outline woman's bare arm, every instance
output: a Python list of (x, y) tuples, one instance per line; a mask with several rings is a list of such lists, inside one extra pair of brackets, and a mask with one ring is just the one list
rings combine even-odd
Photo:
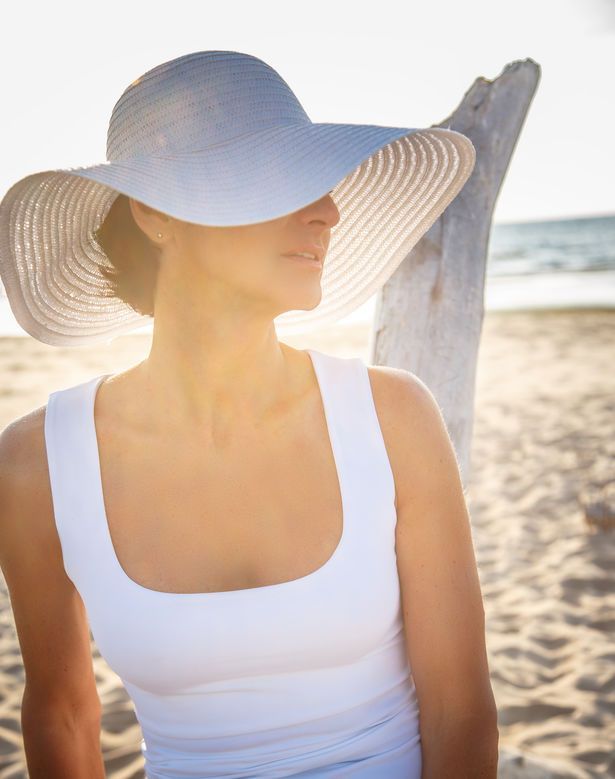
[(378, 409), (395, 478), (397, 511), (396, 553), (402, 598), (408, 657), (417, 691), (423, 762), (422, 779), (437, 779), (453, 775), (459, 779), (495, 779), (497, 774), (498, 744), (497, 710), (491, 686), (486, 652), (484, 610), (471, 534), (471, 528), (456, 456), (440, 410), (430, 390), (412, 372), (375, 365), (370, 371), (374, 395), (379, 397)]
[(104, 779), (105, 774), (100, 745), (100, 727), (101, 711), (93, 670), (88, 624), (82, 600), (64, 570), (60, 544), (55, 526), (44, 439), (44, 406), (11, 423), (0, 435), (0, 564), (7, 583), (25, 670), (26, 681), (21, 714), (22, 731), (30, 779)]

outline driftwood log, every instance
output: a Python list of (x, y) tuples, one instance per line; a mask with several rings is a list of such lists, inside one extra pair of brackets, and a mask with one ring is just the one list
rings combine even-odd
[(421, 239), (378, 293), (369, 350), (371, 363), (401, 368), (411, 371), (429, 387), (441, 408), (456, 453), (465, 489), (469, 477), (476, 366), (484, 311), (484, 285), (492, 212), (521, 129), (540, 78), (540, 67), (533, 59), (510, 63), (494, 81), (477, 78), (453, 114), (436, 126), (457, 130), (470, 138), (476, 148), (476, 164), (471, 176), (455, 199)]

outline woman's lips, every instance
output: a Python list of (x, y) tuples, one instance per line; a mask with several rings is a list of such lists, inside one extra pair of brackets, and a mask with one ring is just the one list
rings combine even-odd
[(317, 259), (308, 258), (301, 255), (286, 254), (284, 255), (280, 255), (284, 258), (289, 259), (300, 265), (304, 265), (308, 267), (312, 267), (318, 269), (322, 269), (322, 263)]

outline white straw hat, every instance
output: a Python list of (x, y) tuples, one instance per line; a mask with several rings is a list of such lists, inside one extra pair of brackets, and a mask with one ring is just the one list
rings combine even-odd
[(242, 225), (271, 220), (305, 207), (331, 191), (341, 217), (333, 229), (321, 276), (322, 299), (315, 309), (288, 311), (274, 319), (278, 334), (292, 333), (337, 321), (367, 300), (389, 277), (462, 188), (475, 166), (475, 149), (467, 136), (447, 128), (412, 128), (312, 122), (285, 80), (260, 58), (239, 52), (214, 50), (191, 53), (154, 67), (128, 86), (113, 108), (107, 135), (107, 161), (90, 166), (37, 172), (21, 179), (10, 188), (0, 203), (0, 275), (17, 322), (33, 337), (50, 345), (75, 346), (104, 341), (153, 321), (108, 292), (110, 283), (99, 268), (112, 265), (94, 236), (120, 192), (180, 220), (214, 226)]

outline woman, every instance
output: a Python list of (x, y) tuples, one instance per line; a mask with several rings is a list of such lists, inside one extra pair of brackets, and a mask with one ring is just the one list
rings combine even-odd
[(106, 164), (33, 174), (14, 185), (0, 204), (1, 274), (16, 318), (33, 337), (53, 345), (79, 345), (108, 339), (154, 317), (150, 355), (132, 368), (51, 393), (47, 405), (9, 424), (0, 438), (1, 563), (9, 588), (27, 675), (21, 718), (30, 777), (104, 777), (99, 741), (101, 711), (91, 664), (88, 628), (135, 703), (148, 779), (207, 777), (496, 777), (497, 727), (486, 659), (482, 602), (459, 471), (442, 417), (430, 391), (411, 373), (287, 346), (277, 334), (333, 321), (355, 308), (384, 282), (466, 182), (475, 160), (471, 141), (455, 131), (312, 123), (285, 81), (261, 59), (237, 52), (196, 52), (158, 66), (130, 84), (114, 107), (109, 128)]

